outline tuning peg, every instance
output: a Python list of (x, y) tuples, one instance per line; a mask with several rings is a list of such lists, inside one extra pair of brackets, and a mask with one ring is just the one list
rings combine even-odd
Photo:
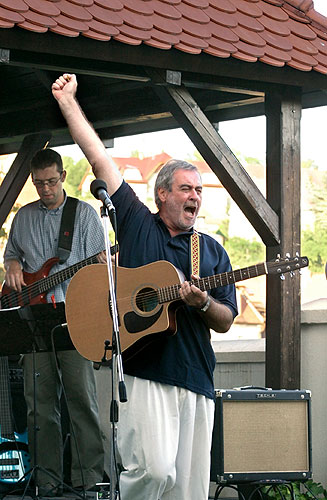
[(290, 276), (292, 279), (295, 275), (295, 272), (293, 271), (290, 272)]
[(286, 253), (285, 255), (286, 259), (290, 259), (290, 253)]
[(285, 276), (286, 275), (282, 274), (281, 273), (280, 278), (283, 282), (285, 280)]
[(278, 262), (280, 260), (281, 256), (282, 255), (278, 254), (277, 253), (275, 261)]

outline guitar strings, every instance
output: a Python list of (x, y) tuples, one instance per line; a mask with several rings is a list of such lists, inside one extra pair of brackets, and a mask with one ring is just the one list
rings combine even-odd
[[(55, 273), (24, 287), (21, 292), (13, 291), (6, 294), (1, 297), (1, 303), (4, 308), (19, 306), (21, 301), (24, 305), (28, 305), (30, 301), (30, 297), (35, 297), (57, 285), (71, 277), (71, 272), (74, 271), (73, 275), (78, 270), (86, 265), (91, 264), (98, 261), (96, 260), (97, 254), (88, 258), (65, 269), (59, 271)], [(47, 282), (51, 283), (51, 287), (46, 287), (43, 291), (41, 285)], [(60, 275), (66, 278), (56, 281)]]

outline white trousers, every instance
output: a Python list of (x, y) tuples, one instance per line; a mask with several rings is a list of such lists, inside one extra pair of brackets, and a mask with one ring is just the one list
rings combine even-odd
[(120, 474), (120, 488), (122, 500), (208, 500), (210, 473), (210, 453), (214, 413), (214, 401), (181, 388), (125, 375), (128, 402), (119, 404), (119, 418), (117, 430), (117, 445), (124, 471)]

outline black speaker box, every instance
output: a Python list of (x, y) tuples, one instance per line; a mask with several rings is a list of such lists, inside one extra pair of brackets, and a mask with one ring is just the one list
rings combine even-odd
[(299, 390), (287, 390), (255, 389), (250, 389), (216, 390), (215, 416), (211, 454), (211, 480), (217, 483), (228, 482), (232, 483), (263, 480), (285, 480), (289, 481), (306, 480), (312, 477), (311, 420), (311, 391)]

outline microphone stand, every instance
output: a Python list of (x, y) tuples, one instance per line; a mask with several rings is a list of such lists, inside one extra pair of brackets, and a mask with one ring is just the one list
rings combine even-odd
[(115, 212), (113, 205), (110, 206), (110, 213), (107, 205), (104, 202), (101, 211), (101, 217), (103, 222), (105, 241), (105, 246), (107, 258), (107, 265), (109, 284), (109, 290), (108, 303), (109, 313), (112, 317), (113, 326), (111, 346), (109, 340), (104, 341), (104, 355), (101, 362), (107, 362), (106, 354), (108, 350), (112, 350), (112, 393), (110, 411), (110, 419), (112, 432), (110, 462), (110, 500), (115, 500), (117, 490), (119, 494), (119, 474), (116, 459), (117, 455), (116, 434), (116, 425), (118, 421), (118, 406), (116, 398), (118, 393), (120, 402), (127, 402), (126, 388), (124, 380), (119, 331), (119, 324), (116, 297), (116, 288), (114, 280), (111, 257), (109, 234), (108, 219), (111, 215), (111, 220), (113, 228), (116, 229)]

